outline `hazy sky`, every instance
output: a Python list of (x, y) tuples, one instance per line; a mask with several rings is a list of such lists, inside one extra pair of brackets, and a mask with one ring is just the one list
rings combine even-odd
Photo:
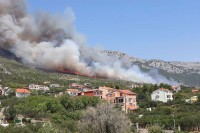
[(200, 61), (200, 0), (28, 0), (29, 10), (32, 14), (38, 11), (44, 11), (56, 14), (64, 14), (66, 8), (69, 7), (73, 10), (76, 17), (76, 27), (77, 31), (83, 34), (87, 37), (88, 45), (94, 47), (96, 46), (104, 49), (121, 51), (133, 56), (148, 59), (161, 59), (171, 61), (179, 60), (180, 61)]

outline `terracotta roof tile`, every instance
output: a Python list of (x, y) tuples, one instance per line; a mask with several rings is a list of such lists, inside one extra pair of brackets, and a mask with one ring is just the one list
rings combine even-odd
[(15, 90), (17, 91), (15, 92), (20, 93), (31, 93), (29, 90), (21, 88), (19, 88)]
[(120, 90), (121, 93), (128, 94), (135, 95), (135, 93), (130, 91), (131, 90)]

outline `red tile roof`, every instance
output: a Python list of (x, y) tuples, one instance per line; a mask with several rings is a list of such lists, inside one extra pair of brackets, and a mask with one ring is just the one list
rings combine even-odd
[(198, 92), (200, 92), (200, 90), (198, 89), (192, 89), (192, 91), (193, 93)]
[(163, 88), (161, 88), (157, 90), (168, 92), (172, 92), (170, 90)]
[(114, 90), (114, 88), (109, 88), (111, 87), (102, 86), (104, 87), (98, 87), (101, 89), (110, 90)]
[(80, 91), (77, 89), (67, 89), (68, 92), (72, 92), (72, 93)]
[(135, 93), (134, 93), (129, 90), (120, 90), (120, 92), (126, 94), (135, 95)]
[(134, 110), (138, 109), (138, 107), (136, 106), (126, 106), (127, 109)]
[(15, 92), (20, 93), (32, 93), (30, 91), (26, 89), (19, 88), (15, 90), (17, 91)]

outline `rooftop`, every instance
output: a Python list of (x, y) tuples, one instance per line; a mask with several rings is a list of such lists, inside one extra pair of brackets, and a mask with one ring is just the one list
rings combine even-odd
[(98, 88), (109, 90), (114, 90), (114, 88), (103, 86), (104, 87), (100, 87)]
[(161, 88), (157, 90), (160, 90), (158, 91), (170, 92), (171, 92), (169, 89)]
[(76, 89), (67, 89), (67, 91), (72, 92), (78, 92), (80, 90)]
[(120, 90), (121, 93), (126, 94), (135, 95), (137, 93), (132, 92), (129, 90)]
[(19, 88), (15, 90), (17, 91), (15, 92), (20, 93), (31, 93), (29, 90), (21, 88)]

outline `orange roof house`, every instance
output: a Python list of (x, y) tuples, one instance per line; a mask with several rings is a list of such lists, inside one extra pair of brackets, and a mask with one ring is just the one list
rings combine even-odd
[(192, 93), (195, 93), (200, 92), (200, 90), (198, 89), (192, 89)]
[(71, 96), (75, 96), (79, 94), (77, 93), (81, 92), (77, 89), (67, 89), (67, 91), (66, 92)]
[(106, 100), (106, 95), (110, 92), (116, 89), (108, 87), (102, 86), (104, 87), (99, 87), (99, 90), (103, 91), (102, 92), (102, 99)]
[(94, 90), (89, 90), (83, 91), (83, 95), (86, 96), (95, 96), (100, 98), (101, 100), (102, 98), (102, 91), (97, 89), (92, 89)]
[(16, 92), (19, 93), (32, 93), (30, 91), (26, 89), (21, 89), (20, 88), (16, 89)]
[(20, 88), (16, 89), (16, 97), (22, 98), (20, 97), (25, 97), (29, 96), (31, 92), (28, 90), (23, 88)]
[(136, 100), (136, 93), (132, 92), (129, 90), (113, 90), (113, 91), (107, 94), (106, 96), (106, 100), (114, 104), (115, 104), (121, 105), (123, 111), (128, 112), (136, 110), (138, 108)]

